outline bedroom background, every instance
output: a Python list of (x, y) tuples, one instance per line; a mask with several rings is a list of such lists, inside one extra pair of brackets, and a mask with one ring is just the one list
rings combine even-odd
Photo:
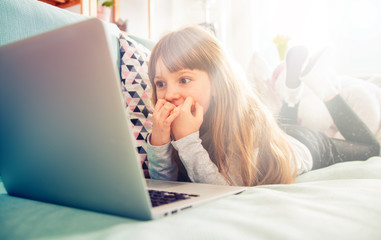
[[(220, 41), (235, 64), (234, 68), (242, 76), (246, 78), (262, 97), (263, 101), (270, 109), (274, 115), (278, 114), (283, 96), (284, 68), (283, 58), (287, 49), (297, 45), (303, 45), (309, 49), (310, 58), (329, 46), (335, 58), (319, 60), (326, 63), (326, 68), (318, 71), (330, 71), (331, 65), (336, 75), (334, 80), (338, 90), (343, 97), (381, 142), (381, 57), (381, 30), (378, 26), (381, 22), (381, 1), (374, 0), (247, 0), (114, 0), (117, 4), (119, 23), (125, 24), (125, 32), (154, 42), (158, 41), (162, 35), (169, 31), (178, 29), (185, 25), (196, 24), (203, 25), (210, 29)], [(323, 103), (310, 91), (306, 90), (301, 99), (298, 112), (298, 121), (300, 125), (323, 132), (332, 137), (343, 139)], [(80, 12), (80, 8), (74, 6), (68, 10)], [(99, 5), (107, 0), (98, 0)], [(82, 2), (90, 1), (95, 2), (97, 0), (82, 0)]]
[[(157, 41), (166, 31), (178, 29), (182, 26), (190, 24), (207, 24), (214, 27), (216, 35), (234, 59), (246, 72), (253, 52), (258, 52), (269, 64), (270, 69), (274, 69), (279, 63), (279, 56), (273, 40), (278, 34), (289, 38), (289, 46), (301, 44), (307, 46), (311, 53), (315, 52), (329, 45), (335, 49), (337, 58), (336, 65), (336, 70), (340, 74), (362, 77), (381, 75), (381, 30), (378, 26), (381, 22), (381, 1), (375, 0), (289, 0), (285, 1), (279, 0), (195, 0), (120, 0), (120, 19), (127, 21), (127, 31), (135, 35)], [(79, 12), (78, 5), (68, 9)]]

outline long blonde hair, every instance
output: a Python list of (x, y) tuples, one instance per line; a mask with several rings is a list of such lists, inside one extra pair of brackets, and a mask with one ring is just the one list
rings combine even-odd
[(232, 180), (228, 174), (229, 168), (233, 161), (240, 161), (242, 182), (248, 186), (267, 184), (292, 183), (296, 175), (295, 167), (291, 166), (294, 156), (291, 148), (283, 133), (272, 116), (258, 98), (247, 86), (244, 81), (235, 74), (227, 56), (216, 39), (201, 28), (193, 26), (169, 33), (159, 40), (152, 51), (149, 64), (149, 77), (153, 87), (152, 101), (155, 105), (157, 100), (155, 83), (153, 84), (157, 62), (160, 58), (171, 73), (183, 69), (197, 69), (207, 72), (210, 78), (214, 95), (211, 100), (211, 104), (205, 115), (200, 131), (203, 146), (208, 152), (211, 159), (228, 182), (232, 185)]

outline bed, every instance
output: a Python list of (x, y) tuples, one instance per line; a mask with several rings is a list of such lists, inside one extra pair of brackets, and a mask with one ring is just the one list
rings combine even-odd
[(373, 157), (366, 161), (360, 161), (339, 163), (323, 169), (315, 170), (298, 177), (295, 184), (285, 185), (268, 185), (248, 188), (246, 192), (207, 203), (162, 219), (151, 221), (140, 221), (82, 210), (14, 197), (7, 195), (4, 188), (0, 184), (0, 239), (294, 239), (381, 239), (381, 157)]
[[(141, 221), (77, 209), (14, 197), (7, 194), (0, 177), (0, 239), (294, 239), (381, 239), (381, 157), (373, 157), (368, 160), (338, 163), (329, 167), (309, 172), (299, 176), (294, 184), (284, 185), (267, 185), (248, 188), (244, 193), (209, 202), (197, 207), (155, 221)], [(0, 46), (14, 41), (83, 19), (84, 17), (32, 0), (1, 0), (0, 5), (1, 24), (0, 29)], [(117, 37), (118, 33), (114, 26), (109, 27), (112, 47), (118, 47)], [(119, 53), (115, 51), (115, 63), (118, 64)]]

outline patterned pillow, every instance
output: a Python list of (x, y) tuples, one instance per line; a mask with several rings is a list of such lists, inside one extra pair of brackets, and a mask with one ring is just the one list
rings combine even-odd
[(147, 169), (147, 157), (146, 159), (147, 144), (146, 140), (152, 128), (152, 116), (153, 108), (151, 100), (151, 94), (152, 88), (148, 76), (148, 63), (150, 51), (143, 46), (127, 36), (120, 34), (119, 40), (120, 44), (120, 55), (121, 59), (120, 63), (121, 67), (120, 71), (121, 75), (121, 83), (123, 95), (126, 105), (126, 110), (132, 124), (132, 130), (137, 143), (138, 152), (140, 156), (143, 169)]

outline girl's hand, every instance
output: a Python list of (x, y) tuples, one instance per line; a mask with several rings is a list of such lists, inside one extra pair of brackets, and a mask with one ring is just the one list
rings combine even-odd
[(203, 107), (199, 104), (194, 102), (193, 97), (187, 97), (182, 105), (178, 106), (179, 110), (179, 115), (175, 119), (172, 124), (172, 132), (175, 140), (178, 140), (193, 133), (198, 131), (203, 121)]
[(151, 136), (150, 141), (151, 145), (156, 146), (160, 146), (168, 143), (171, 139), (170, 135), (171, 133), (171, 125), (172, 123), (180, 113), (178, 108), (173, 104), (163, 99), (159, 99), (156, 104), (154, 109), (153, 116), (153, 124)]

